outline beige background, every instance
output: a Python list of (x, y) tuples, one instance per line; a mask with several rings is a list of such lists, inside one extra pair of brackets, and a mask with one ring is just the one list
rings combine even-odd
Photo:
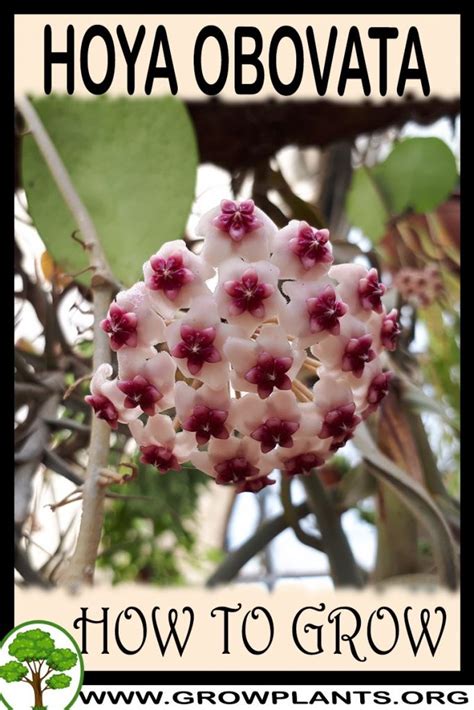
[[(339, 74), (349, 28), (356, 23), (360, 32), (372, 87), (371, 101), (383, 100), (379, 94), (378, 40), (369, 40), (367, 32), (370, 26), (389, 26), (399, 28), (399, 38), (388, 41), (388, 62), (389, 76), (387, 98), (399, 99), (396, 89), (408, 28), (414, 24), (419, 32), (433, 96), (453, 97), (459, 95), (460, 61), (460, 15), (331, 15), (189, 15), (154, 14), (146, 15), (37, 15), (17, 15), (15, 19), (16, 92), (43, 93), (44, 57), (43, 41), (45, 24), (51, 24), (53, 32), (53, 51), (63, 51), (66, 46), (66, 27), (73, 22), (75, 29), (76, 78), (75, 95), (89, 95), (82, 82), (79, 66), (80, 43), (86, 28), (97, 23), (107, 26), (115, 40), (116, 54), (115, 78), (108, 95), (126, 94), (126, 65), (116, 34), (116, 25), (123, 24), (130, 46), (134, 42), (139, 24), (145, 24), (147, 31), (136, 66), (136, 95), (144, 95), (143, 89), (156, 27), (162, 23), (166, 27), (178, 83), (178, 96), (185, 98), (206, 98), (200, 91), (194, 78), (193, 55), (195, 40), (201, 27), (213, 23), (224, 31), (229, 44), (230, 66), (228, 81), (220, 96), (228, 100), (238, 100), (234, 93), (233, 76), (233, 34), (236, 26), (255, 25), (263, 34), (262, 58), (266, 71), (266, 80), (262, 91), (255, 97), (243, 96), (239, 100), (258, 100), (268, 97), (284, 100), (289, 99), (276, 95), (268, 75), (268, 48), (275, 29), (283, 25), (290, 25), (296, 28), (301, 36), (305, 53), (305, 70), (300, 90), (290, 99), (317, 98), (305, 33), (310, 24), (314, 29), (321, 65), (324, 61), (330, 29), (335, 24), (339, 30), (327, 97), (341, 100), (337, 93)], [(90, 46), (91, 74), (95, 81), (102, 81), (105, 69), (105, 52), (102, 40), (96, 39)], [(216, 40), (206, 42), (203, 58), (207, 82), (215, 81), (220, 63)], [(279, 66), (282, 81), (290, 81), (294, 71), (294, 53), (288, 40), (282, 40), (279, 51)], [(344, 100), (366, 100), (359, 80), (348, 80)], [(53, 67), (53, 89), (58, 92), (65, 91), (66, 72), (64, 66)], [(152, 95), (169, 92), (168, 80), (156, 79)], [(420, 81), (408, 81), (405, 89), (416, 96), (423, 97)], [(249, 68), (243, 79), (251, 82), (254, 76), (253, 70)]]
[[(85, 658), (86, 670), (379, 670), (460, 670), (459, 633), (459, 596), (442, 592), (416, 592), (400, 588), (383, 592), (345, 590), (337, 592), (316, 592), (300, 583), (281, 588), (271, 594), (256, 586), (236, 587), (218, 590), (153, 588), (136, 585), (87, 589), (77, 596), (72, 596), (63, 591), (47, 592), (16, 590), (16, 623), (37, 618), (54, 621), (70, 631), (81, 645), (81, 631), (73, 628), (73, 620), (81, 615), (80, 607), (88, 607), (88, 618), (102, 619), (101, 607), (109, 607), (109, 655), (101, 655), (103, 625), (88, 625), (88, 654)], [(185, 652), (180, 659), (173, 641), (163, 659), (154, 636), (151, 615), (154, 606), (161, 607), (157, 618), (166, 620), (169, 607), (181, 610), (187, 604), (195, 610), (195, 621)], [(114, 625), (118, 614), (130, 605), (140, 608), (148, 622), (148, 639), (138, 655), (125, 655), (117, 648), (114, 638)], [(240, 629), (245, 612), (260, 604), (272, 614), (275, 626), (274, 640), (267, 652), (261, 655), (251, 655), (242, 643)], [(400, 626), (400, 639), (394, 651), (384, 656), (377, 656), (367, 642), (366, 628), (370, 613), (382, 606), (389, 606), (397, 615)], [(403, 610), (411, 606), (410, 619), (419, 619), (420, 608), (428, 608), (433, 616), (429, 626), (434, 641), (440, 629), (440, 615), (432, 614), (437, 605), (447, 609), (446, 626), (434, 659), (424, 642), (415, 658), (403, 622)], [(363, 619), (360, 633), (354, 640), (360, 657), (367, 656), (367, 661), (361, 664), (351, 656), (347, 643), (341, 643), (342, 655), (334, 655), (335, 624), (327, 622), (327, 612), (339, 606), (355, 607)], [(306, 605), (317, 606), (322, 602), (326, 603), (326, 611), (319, 613), (307, 611), (299, 618), (299, 637), (302, 645), (311, 650), (311, 641), (315, 649), (315, 632), (303, 633), (304, 623), (323, 624), (323, 653), (315, 656), (305, 655), (298, 650), (291, 637), (292, 622), (297, 611)], [(119, 633), (123, 643), (131, 649), (139, 647), (142, 637), (142, 623), (134, 616), (129, 622), (122, 617)], [(216, 606), (225, 605), (236, 607), (240, 601), (242, 609), (229, 617), (230, 655), (223, 655), (223, 613), (212, 619), (210, 612)], [(387, 615), (384, 620), (373, 622), (374, 640), (382, 649), (391, 647), (394, 638), (393, 623)], [(264, 648), (268, 640), (268, 626), (263, 618), (248, 624), (248, 639), (255, 648)], [(341, 632), (352, 634), (354, 630), (353, 615), (343, 611), (341, 618)], [(185, 614), (181, 628), (183, 639), (187, 630), (188, 618)], [(419, 622), (412, 625), (414, 637), (418, 639), (420, 628)], [(160, 633), (166, 638), (168, 627), (165, 623)]]

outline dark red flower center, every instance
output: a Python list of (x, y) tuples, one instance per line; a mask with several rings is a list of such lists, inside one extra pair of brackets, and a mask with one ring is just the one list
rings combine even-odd
[(379, 282), (377, 269), (373, 268), (370, 270), (365, 278), (360, 279), (358, 289), (359, 298), (362, 306), (365, 310), (373, 310), (379, 313), (382, 313), (383, 305), (381, 299), (386, 291), (386, 287), (383, 283)]
[(245, 457), (234, 457), (215, 465), (214, 468), (216, 472), (216, 483), (221, 484), (237, 483), (245, 480), (245, 479), (258, 476), (259, 470), (258, 468), (250, 464)]
[(388, 395), (391, 380), (393, 376), (393, 372), (387, 371), (376, 375), (371, 382), (367, 392), (367, 402), (371, 405), (376, 406)]
[(381, 340), (382, 344), (387, 350), (392, 351), (396, 349), (398, 340), (401, 330), (398, 320), (398, 311), (394, 308), (389, 314), (384, 317), (381, 328)]
[(307, 308), (310, 320), (310, 329), (312, 333), (317, 333), (323, 331), (328, 331), (334, 335), (339, 335), (340, 331), (339, 319), (347, 312), (347, 305), (341, 301), (337, 299), (335, 291), (331, 285), (327, 285), (316, 297), (308, 298), (306, 301)]
[(222, 231), (228, 234), (233, 241), (239, 242), (249, 233), (263, 226), (263, 222), (254, 215), (255, 206), (253, 200), (247, 200), (240, 203), (229, 200), (223, 200), (221, 203), (221, 213), (213, 219), (213, 225)]
[(291, 380), (286, 374), (293, 364), (293, 357), (273, 357), (269, 352), (263, 352), (259, 354), (256, 365), (245, 374), (245, 379), (252, 384), (257, 385), (257, 390), (259, 395), (262, 399), (268, 397), (272, 392), (274, 388), (282, 390), (287, 390), (291, 389)]
[(192, 271), (184, 266), (183, 255), (179, 252), (175, 252), (166, 259), (156, 255), (149, 260), (154, 273), (148, 277), (146, 285), (153, 290), (163, 291), (166, 297), (171, 300), (175, 300), (183, 287), (193, 281), (195, 277)]
[(337, 440), (343, 440), (351, 437), (355, 427), (360, 423), (361, 418), (355, 414), (356, 406), (353, 402), (341, 406), (331, 410), (326, 413), (321, 431), (318, 436), (323, 439), (332, 437)]
[(274, 292), (274, 287), (270, 284), (263, 283), (259, 282), (258, 273), (253, 269), (249, 268), (243, 274), (240, 280), (228, 281), (224, 283), (224, 290), (232, 299), (229, 309), (231, 315), (240, 315), (247, 310), (250, 314), (257, 318), (263, 318), (265, 315), (265, 307), (263, 301), (271, 296)]
[(237, 484), (236, 489), (236, 493), (249, 492), (256, 493), (268, 486), (276, 483), (276, 480), (271, 479), (267, 476), (261, 476), (261, 477), (254, 479), (244, 481)]
[(187, 360), (187, 367), (193, 376), (199, 373), (204, 363), (216, 363), (221, 361), (221, 356), (218, 350), (213, 344), (216, 337), (216, 328), (211, 326), (203, 329), (199, 329), (183, 324), (180, 329), (181, 341), (177, 345), (172, 348), (171, 353), (175, 358)]
[(319, 453), (307, 452), (285, 460), (284, 463), (284, 470), (287, 476), (302, 475), (307, 475), (314, 469), (324, 464), (324, 458)]
[(180, 465), (172, 450), (168, 447), (159, 445), (148, 445), (140, 447), (141, 454), (140, 461), (146, 464), (155, 466), (161, 473), (165, 473), (170, 470), (180, 470)]
[(115, 352), (125, 345), (129, 347), (135, 347), (137, 343), (137, 315), (132, 312), (126, 312), (115, 303), (111, 303), (107, 317), (100, 324), (103, 331), (109, 335), (110, 342), (110, 346)]
[(365, 365), (376, 357), (375, 351), (371, 348), (372, 342), (372, 336), (367, 334), (356, 338), (351, 338), (348, 342), (345, 348), (342, 361), (342, 371), (351, 372), (358, 378), (362, 375)]
[(309, 269), (318, 264), (332, 264), (333, 258), (329, 245), (329, 234), (328, 230), (318, 230), (313, 228), (305, 223), (299, 229), (298, 235), (289, 242), (290, 249), (299, 259), (304, 269)]
[(84, 400), (92, 407), (97, 417), (107, 422), (112, 429), (117, 429), (118, 425), (118, 412), (113, 403), (106, 397), (97, 393), (96, 395), (87, 395)]
[(190, 416), (184, 421), (182, 426), (185, 431), (195, 432), (197, 443), (202, 445), (208, 442), (211, 436), (220, 439), (228, 439), (229, 433), (224, 424), (228, 416), (228, 411), (210, 408), (202, 404), (194, 406)]
[(353, 436), (354, 431), (350, 431), (343, 437), (339, 439), (334, 439), (331, 443), (329, 449), (331, 452), (335, 452), (346, 445), (346, 444)]
[(126, 396), (124, 403), (125, 408), (131, 408), (140, 407), (143, 412), (151, 416), (155, 415), (155, 404), (163, 397), (162, 393), (140, 374), (129, 380), (122, 380), (117, 382), (118, 387)]
[(288, 448), (293, 446), (293, 440), (292, 436), (299, 428), (299, 423), (294, 421), (286, 420), (282, 420), (276, 417), (271, 417), (251, 433), (252, 438), (260, 442), (262, 453), (267, 453), (273, 449), (278, 445)]

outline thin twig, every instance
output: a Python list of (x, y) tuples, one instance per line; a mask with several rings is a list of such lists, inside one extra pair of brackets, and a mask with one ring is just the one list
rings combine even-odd
[(89, 373), (82, 376), (73, 382), (66, 390), (63, 396), (63, 400), (68, 399), (71, 394), (75, 391), (75, 389), (83, 383), (91, 379), (92, 377), (92, 373)]

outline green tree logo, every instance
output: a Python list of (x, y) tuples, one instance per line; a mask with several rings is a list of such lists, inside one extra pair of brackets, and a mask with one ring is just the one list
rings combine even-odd
[[(75, 652), (69, 648), (59, 646), (50, 633), (42, 628), (33, 627), (15, 634), (12, 641), (8, 645), (8, 655), (14, 659), (0, 665), (0, 678), (9, 683), (17, 683), (28, 684), (31, 688), (32, 710), (47, 710), (44, 701), (44, 695), (47, 691), (60, 690), (70, 688), (73, 678), (64, 671), (69, 671), (80, 663), (82, 681), (82, 662), (79, 651)], [(55, 625), (49, 624), (64, 633), (65, 641), (77, 648), (75, 643), (68, 633)], [(34, 625), (36, 621), (22, 626), (22, 627)], [(45, 626), (47, 622), (41, 622), (41, 626)], [(10, 634), (6, 641), (13, 635)], [(51, 704), (57, 707), (57, 703)]]

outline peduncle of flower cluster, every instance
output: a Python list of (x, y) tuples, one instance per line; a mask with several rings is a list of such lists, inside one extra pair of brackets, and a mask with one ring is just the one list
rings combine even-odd
[[(383, 350), (394, 351), (400, 331), (397, 310), (387, 313), (382, 301), (386, 289), (375, 269), (352, 263), (334, 265), (329, 232), (294, 219), (281, 230), (250, 200), (239, 202), (225, 200), (201, 217), (196, 231), (205, 239), (199, 255), (190, 250), (182, 239), (166, 243), (143, 265), (144, 280), (118, 294), (101, 325), (117, 355), (118, 371), (115, 376), (109, 363), (101, 365), (93, 375), (90, 394), (85, 398), (99, 418), (115, 430), (120, 422), (127, 425), (140, 450), (140, 460), (161, 472), (178, 471), (185, 461), (214, 478), (217, 484), (234, 486), (237, 492), (257, 492), (275, 482), (270, 476), (276, 468), (286, 476), (309, 475), (352, 437), (358, 424), (376, 409), (388, 391), (392, 374), (382, 367)], [(318, 379), (311, 391), (297, 375), (306, 371)]]

